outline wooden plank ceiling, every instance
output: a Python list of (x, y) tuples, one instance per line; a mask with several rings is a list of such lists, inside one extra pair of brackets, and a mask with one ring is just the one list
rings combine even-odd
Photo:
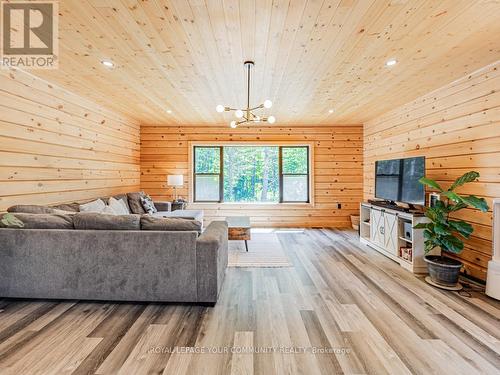
[[(172, 0), (65, 0), (60, 2), (60, 69), (52, 71), (36, 71), (39, 76), (62, 85), (140, 123), (215, 125), (229, 122), (232, 115), (215, 113), (215, 105), (243, 106), (245, 102), (244, 60), (251, 59), (256, 61), (252, 100), (256, 103), (268, 98), (276, 104), (268, 113), (277, 116), (278, 125), (362, 123), (434, 89), (444, 85), (500, 58), (500, 2), (496, 0)], [(116, 63), (115, 69), (109, 70), (100, 64), (101, 59), (110, 59)], [(392, 57), (399, 63), (389, 69), (384, 63)]]

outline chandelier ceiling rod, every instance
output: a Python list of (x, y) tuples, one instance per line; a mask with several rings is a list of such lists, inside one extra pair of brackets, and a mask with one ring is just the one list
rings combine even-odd
[(244, 65), (247, 69), (247, 105), (245, 110), (228, 107), (221, 105), (217, 105), (216, 111), (220, 113), (225, 112), (234, 111), (236, 116), (240, 121), (231, 120), (230, 127), (235, 128), (239, 125), (247, 123), (262, 122), (267, 122), (272, 124), (276, 121), (274, 116), (265, 117), (261, 118), (260, 116), (254, 114), (253, 111), (264, 108), (268, 109), (272, 107), (272, 102), (269, 100), (265, 100), (264, 103), (252, 108), (250, 106), (250, 96), (251, 74), (251, 69), (254, 65), (254, 61), (245, 61)]

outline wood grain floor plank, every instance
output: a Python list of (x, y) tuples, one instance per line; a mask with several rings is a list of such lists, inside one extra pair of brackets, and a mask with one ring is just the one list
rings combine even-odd
[(114, 308), (110, 315), (105, 318), (88, 336), (90, 338), (102, 338), (98, 345), (72, 373), (74, 375), (93, 374), (100, 366), (107, 357), (146, 308), (146, 304), (129, 305), (131, 304), (117, 304)]
[(249, 331), (250, 332), (235, 332), (234, 339), (234, 348), (235, 352), (233, 353), (231, 363), (231, 375), (254, 375), (253, 362), (253, 353), (247, 350), (253, 348), (253, 332)]
[[(500, 366), (500, 303), (476, 291), (466, 294), (450, 293), (435, 289), (387, 258), (360, 243), (354, 231), (322, 228), (299, 231), (281, 231), (275, 235), (294, 267), (288, 268), (228, 268), (219, 302), (212, 308), (191, 305), (78, 302), (74, 301), (32, 301), (8, 299), (0, 299), (0, 371), (2, 375), (34, 374), (111, 375), (123, 374), (204, 375), (237, 374), (424, 374), (495, 374)], [(256, 351), (252, 354), (242, 354), (233, 349), (242, 346), (251, 346)], [(211, 352), (197, 353), (200, 348), (212, 348)], [(345, 350), (324, 353), (327, 348)]]
[(163, 305), (157, 304), (149, 304), (129, 329), (120, 341), (107, 357), (95, 373), (99, 375), (108, 374), (117, 374), (120, 369), (147, 328), (160, 313), (163, 309)]
[(110, 312), (110, 306), (105, 304), (89, 304), (78, 305), (75, 309), (63, 314), (64, 318), (59, 320), (57, 324), (51, 326), (43, 335), (39, 335), (4, 362), (17, 374), (36, 374), (51, 373), (52, 369), (61, 369), (67, 366), (76, 368), (79, 364), (95, 347), (102, 339), (90, 339), (86, 337)]
[(58, 303), (52, 302), (47, 302), (29, 313), (18, 320), (15, 323), (11, 324), (4, 329), (0, 331), (0, 342), (4, 342), (8, 339), (13, 336), (17, 333), (25, 328), (38, 319), (49, 313)]
[[(330, 343), (314, 311), (301, 311), (302, 318), (303, 320), (312, 345), (320, 350), (323, 348), (330, 348), (334, 347)], [(319, 353), (315, 355), (322, 374), (326, 375), (331, 374), (343, 374), (344, 372), (339, 362), (334, 354), (328, 353)]]

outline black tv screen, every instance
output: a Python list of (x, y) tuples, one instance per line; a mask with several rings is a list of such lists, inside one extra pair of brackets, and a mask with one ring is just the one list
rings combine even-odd
[(377, 161), (375, 165), (375, 197), (381, 199), (397, 202), (419, 205), (425, 205), (425, 190), (423, 185), (418, 182), (420, 178), (425, 176), (425, 157), (416, 157), (411, 158)]

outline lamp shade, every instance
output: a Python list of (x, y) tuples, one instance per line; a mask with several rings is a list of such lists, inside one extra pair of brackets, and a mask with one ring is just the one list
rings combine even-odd
[(184, 175), (168, 175), (167, 178), (167, 185), (170, 186), (183, 186), (184, 181), (183, 176)]

